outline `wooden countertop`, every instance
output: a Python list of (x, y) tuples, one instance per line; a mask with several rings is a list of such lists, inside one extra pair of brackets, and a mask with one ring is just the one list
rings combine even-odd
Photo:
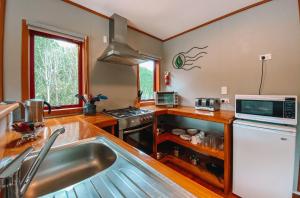
[(226, 124), (230, 124), (233, 122), (234, 118), (234, 111), (222, 110), (217, 111), (213, 112), (197, 110), (196, 111), (194, 107), (189, 107), (181, 106), (173, 108), (169, 108), (152, 106), (146, 106), (141, 108), (146, 109), (154, 110), (156, 115), (168, 114), (188, 117), (198, 119), (215, 122)]
[[(118, 138), (95, 126), (91, 124), (94, 120), (97, 124), (100, 118), (93, 118), (91, 117), (87, 118), (81, 115), (73, 116), (47, 119), (45, 123), (46, 127), (40, 132), (39, 137), (36, 141), (25, 143), (26, 144), (17, 145), (18, 140), (21, 135), (13, 131), (7, 131), (5, 136), (0, 139), (0, 158), (6, 157), (19, 154), (21, 152), (26, 148), (32, 145), (36, 150), (41, 148), (45, 143), (52, 132), (56, 129), (61, 127), (65, 127), (66, 131), (65, 133), (59, 136), (53, 146), (55, 147), (66, 144), (89, 138), (97, 136), (103, 136), (107, 138), (117, 144), (142, 160), (155, 169), (159, 172), (198, 197), (207, 198), (215, 198), (222, 197), (200, 185), (186, 177), (175, 171), (166, 166), (158, 161), (134, 148), (128, 144)], [(90, 124), (87, 120), (91, 120)]]
[(19, 104), (18, 103), (14, 103), (12, 104), (0, 104), (0, 119), (1, 119), (6, 116), (12, 111), (19, 107)]
[(90, 116), (80, 115), (79, 118), (84, 120), (92, 124), (96, 125), (101, 128), (103, 127), (112, 126), (117, 124), (117, 119), (116, 119), (111, 116), (107, 115), (103, 113), (97, 113), (96, 115)]

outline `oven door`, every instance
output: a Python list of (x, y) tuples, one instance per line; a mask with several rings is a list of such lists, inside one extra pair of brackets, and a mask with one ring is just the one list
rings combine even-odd
[(133, 128), (123, 130), (123, 140), (129, 144), (144, 152), (145, 153), (150, 154), (152, 153), (153, 139), (153, 123), (147, 124)]

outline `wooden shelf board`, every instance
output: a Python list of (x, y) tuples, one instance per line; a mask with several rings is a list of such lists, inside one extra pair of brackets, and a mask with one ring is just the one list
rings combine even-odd
[(234, 119), (234, 111), (223, 110), (219, 110), (214, 112), (205, 111), (201, 110), (197, 110), (193, 107), (179, 106), (174, 108), (170, 108), (153, 106), (152, 106), (141, 107), (144, 109), (149, 109), (154, 111), (156, 116), (161, 115), (167, 114), (172, 115), (187, 117), (197, 119), (214, 122), (219, 123), (228, 124), (232, 124), (232, 123)]
[(188, 141), (182, 139), (178, 136), (172, 134), (168, 132), (157, 136), (157, 144), (159, 144), (166, 141), (170, 141), (178, 144), (191, 149), (197, 152), (209, 155), (210, 156), (223, 160), (224, 160), (224, 151), (214, 150), (211, 149), (200, 145), (195, 145), (191, 143)]
[(183, 171), (183, 172), (187, 172), (194, 176), (191, 177), (197, 178), (197, 177), (210, 184), (216, 187), (224, 189), (224, 183), (223, 179), (221, 180), (219, 180), (216, 176), (205, 169), (191, 164), (179, 158), (175, 157), (171, 155), (168, 155), (163, 158), (160, 161), (166, 165), (171, 167), (176, 166), (184, 170)]

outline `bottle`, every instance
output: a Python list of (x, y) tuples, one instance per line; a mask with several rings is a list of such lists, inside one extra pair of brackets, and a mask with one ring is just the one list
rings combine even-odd
[(177, 146), (175, 146), (173, 152), (173, 153), (175, 157), (179, 157), (179, 147)]

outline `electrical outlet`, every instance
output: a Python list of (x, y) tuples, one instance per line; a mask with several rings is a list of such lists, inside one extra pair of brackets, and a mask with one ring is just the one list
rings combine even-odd
[(228, 98), (221, 98), (221, 103), (224, 104), (230, 104), (230, 99)]
[[(259, 60), (271, 60), (272, 58), (272, 54), (264, 54), (259, 56)], [(264, 59), (262, 58), (265, 57)]]

